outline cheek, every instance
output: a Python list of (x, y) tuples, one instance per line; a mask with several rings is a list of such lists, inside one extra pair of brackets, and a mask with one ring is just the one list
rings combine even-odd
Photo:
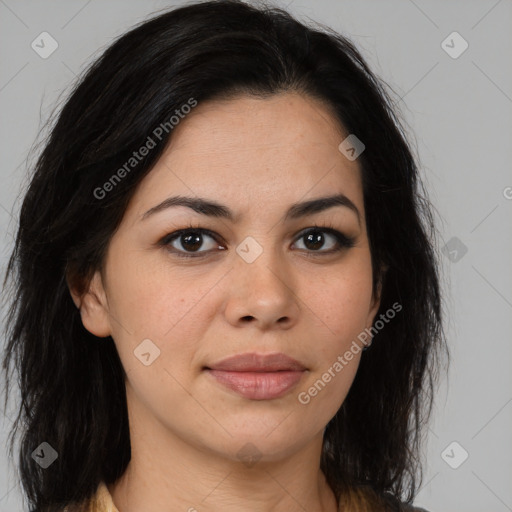
[[(119, 259), (114, 267), (115, 259), (111, 260), (113, 271), (109, 282), (110, 294), (109, 301), (112, 319), (111, 324), (116, 346), (124, 368), (136, 390), (141, 386), (149, 393), (157, 393), (159, 397), (171, 391), (180, 397), (179, 382), (185, 385), (192, 379), (191, 368), (216, 312), (218, 304), (214, 301), (216, 285), (226, 284), (221, 280), (226, 270), (215, 272), (206, 268), (201, 273), (198, 266), (188, 272), (183, 268), (179, 270), (161, 259), (142, 258), (142, 253)], [(141, 350), (145, 346), (144, 353), (149, 351), (151, 360), (154, 352), (157, 356), (147, 368), (136, 356)]]
[(199, 279), (195, 276), (173, 272), (159, 264), (132, 265), (127, 257), (117, 268), (110, 281), (111, 294), (109, 299), (112, 331), (118, 353), (132, 388), (141, 400), (154, 401), (153, 405), (158, 410), (158, 404), (166, 404), (177, 403), (186, 398), (181, 384), (186, 385), (190, 378), (190, 365), (198, 348), (207, 321), (204, 309), (208, 292), (214, 284), (207, 279)]
[(331, 273), (330, 279), (324, 282), (320, 292), (308, 295), (306, 301), (310, 309), (319, 320), (318, 324), (323, 334), (317, 334), (314, 346), (316, 364), (310, 377), (303, 387), (299, 390), (298, 401), (301, 405), (303, 416), (313, 423), (317, 422), (325, 424), (335, 415), (348, 393), (357, 372), (362, 352), (362, 345), (357, 336), (365, 329), (372, 298), (371, 289), (371, 268), (361, 262), (349, 270)]
[(371, 267), (365, 259), (355, 260), (353, 265), (342, 267), (338, 269), (329, 271), (327, 277), (322, 281), (320, 286), (313, 286), (312, 282), (308, 283), (304, 290), (305, 301), (310, 309), (321, 322), (328, 336), (335, 340), (334, 345), (339, 349), (348, 343), (365, 328), (372, 302), (372, 282)]
[[(177, 270), (160, 257), (149, 257), (141, 252), (119, 258), (114, 251), (109, 265), (112, 270), (109, 279), (109, 304), (111, 313), (123, 324), (127, 331), (138, 337), (153, 337), (162, 341), (172, 335), (173, 331), (181, 330), (189, 323), (190, 315), (197, 315), (197, 306), (215, 283), (216, 277), (205, 272), (201, 276), (197, 270), (190, 272)], [(114, 324), (113, 329), (118, 330)]]

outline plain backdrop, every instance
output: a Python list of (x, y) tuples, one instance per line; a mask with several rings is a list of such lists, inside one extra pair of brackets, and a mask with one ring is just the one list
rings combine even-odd
[[(512, 8), (511, 0), (447, 1), (394, 0), (390, 1), (288, 0), (274, 2), (302, 18), (327, 24), (353, 40), (376, 73), (391, 86), (420, 158), (423, 178), (437, 212), (447, 319), (447, 332), (452, 358), (451, 368), (438, 391), (434, 417), (428, 433), (424, 482), (415, 503), (434, 512), (512, 512), (512, 273), (511, 269), (512, 223)], [(158, 9), (187, 3), (174, 1), (82, 0), (50, 1), (0, 0), (0, 103), (1, 107), (0, 226), (2, 239), (0, 266), (5, 266), (16, 227), (16, 216), (30, 163), (29, 152), (58, 99), (64, 100), (73, 81), (114, 38)], [(0, 512), (25, 511), (12, 460), (0, 452)], [(57, 50), (44, 60), (30, 45), (45, 31), (59, 44)], [(17, 402), (13, 401), (2, 422), (0, 434), (5, 440)]]

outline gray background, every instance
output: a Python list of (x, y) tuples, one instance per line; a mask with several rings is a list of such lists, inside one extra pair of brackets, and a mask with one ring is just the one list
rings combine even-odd
[[(397, 104), (414, 135), (412, 139), (422, 163), (424, 179), (438, 214), (438, 225), (441, 233), (440, 248), (448, 244), (442, 259), (448, 334), (453, 364), (438, 393), (435, 414), (428, 435), (424, 483), (415, 503), (432, 511), (499, 512), (512, 511), (512, 342), (512, 274), (510, 265), (512, 210), (512, 69), (512, 4), (511, 0), (449, 1), (392, 0), (384, 1), (287, 0), (275, 3), (302, 17), (328, 24), (353, 39), (373, 68), (397, 93)], [(35, 159), (28, 151), (43, 136), (42, 125), (58, 102), (64, 100), (72, 82), (112, 39), (154, 11), (187, 2), (99, 0), (79, 1), (28, 1), (0, 0), (0, 100), (1, 110), (0, 227), (2, 238), (0, 265), (4, 267), (16, 227), (14, 219), (20, 204), (20, 187), (25, 187), (27, 168)], [(0, 512), (23, 510), (21, 493), (11, 461), (3, 451), (0, 455)], [(40, 57), (30, 45), (45, 30), (58, 42), (58, 48), (47, 60)], [(466, 51), (454, 59), (443, 49), (442, 42), (455, 30), (470, 44)], [(0, 436), (6, 437), (15, 405), (14, 400), (3, 420)], [(447, 38), (451, 53), (461, 51), (461, 40)], [(464, 450), (470, 455), (462, 464)]]

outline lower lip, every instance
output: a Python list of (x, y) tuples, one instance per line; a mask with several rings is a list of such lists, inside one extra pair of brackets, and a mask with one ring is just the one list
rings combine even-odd
[(236, 392), (243, 397), (254, 400), (266, 400), (278, 398), (284, 395), (294, 387), (302, 378), (304, 371), (287, 371), (265, 372), (245, 372), (225, 371), (208, 369), (207, 372), (211, 374), (216, 380), (228, 388)]

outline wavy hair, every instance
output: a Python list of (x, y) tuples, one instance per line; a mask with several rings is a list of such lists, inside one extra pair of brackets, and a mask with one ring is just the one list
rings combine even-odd
[[(352, 42), (324, 25), (301, 22), (281, 8), (264, 4), (255, 6), (236, 0), (217, 0), (192, 3), (160, 13), (132, 28), (109, 45), (78, 80), (55, 120), (35, 165), (21, 207), (16, 237), (4, 282), (8, 304), (4, 359), (7, 404), (13, 369), (17, 373), (21, 404), (10, 435), (11, 457), (15, 434), (22, 429), (18, 459), (20, 478), (28, 503), (39, 511), (55, 511), (64, 505), (86, 503), (101, 481), (114, 482), (123, 474), (131, 457), (124, 371), (112, 338), (98, 338), (85, 329), (69, 292), (70, 284), (84, 292), (95, 270), (101, 269), (109, 242), (138, 184), (149, 173), (173, 134), (167, 131), (148, 154), (101, 199), (94, 192), (144, 144), (150, 134), (193, 97), (199, 102), (248, 95), (264, 98), (291, 90), (324, 103), (345, 132), (355, 134), (367, 147), (358, 159), (361, 167), (367, 232), (371, 251), (374, 287), (382, 285), (381, 303), (376, 319), (397, 301), (404, 310), (375, 335), (371, 349), (364, 352), (347, 398), (325, 429), (321, 467), (338, 500), (359, 511), (401, 500), (411, 504), (421, 481), (421, 448), (426, 424), (432, 412), (432, 399), (440, 367), (448, 355), (444, 333), (435, 222), (432, 207), (420, 178), (418, 165), (388, 85), (374, 74)], [(30, 455), (43, 441), (49, 443), (60, 456), (46, 471)]]

